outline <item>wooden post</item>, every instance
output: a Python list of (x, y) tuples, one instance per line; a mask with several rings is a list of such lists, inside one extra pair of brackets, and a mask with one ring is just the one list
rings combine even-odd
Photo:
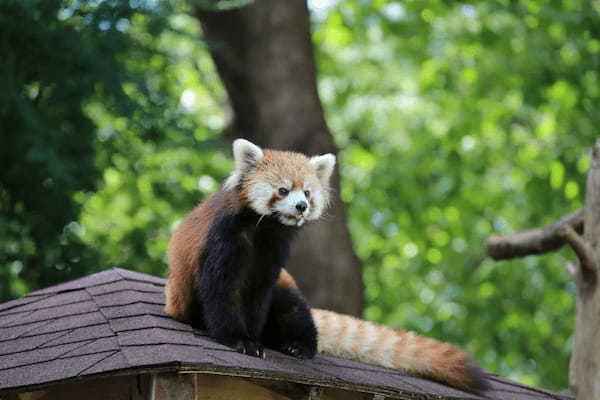
[(592, 152), (590, 169), (588, 173), (585, 210), (584, 214), (583, 257), (578, 254), (580, 261), (580, 268), (575, 270), (576, 294), (576, 325), (574, 339), (574, 346), (569, 369), (569, 383), (572, 393), (580, 400), (591, 400), (600, 398), (600, 292), (597, 285), (600, 248), (600, 139), (598, 139)]
[(196, 385), (194, 375), (188, 374), (166, 373), (152, 375), (151, 387), (150, 391), (151, 395), (149, 400), (196, 400)]

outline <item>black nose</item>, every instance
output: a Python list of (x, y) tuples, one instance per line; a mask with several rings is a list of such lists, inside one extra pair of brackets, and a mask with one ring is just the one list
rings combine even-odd
[(305, 201), (301, 201), (297, 203), (295, 207), (300, 212), (304, 212), (307, 208), (307, 203)]

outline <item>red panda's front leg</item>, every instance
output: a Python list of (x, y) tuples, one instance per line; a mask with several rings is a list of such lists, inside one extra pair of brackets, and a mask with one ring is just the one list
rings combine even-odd
[(217, 220), (207, 235), (205, 246), (201, 255), (200, 260), (202, 271), (196, 290), (196, 297), (200, 307), (204, 325), (211, 336), (224, 345), (231, 347), (244, 354), (265, 358), (263, 347), (254, 336), (247, 325), (242, 294), (244, 269), (244, 261), (247, 257), (244, 247), (234, 236), (235, 222), (233, 216), (224, 216)]

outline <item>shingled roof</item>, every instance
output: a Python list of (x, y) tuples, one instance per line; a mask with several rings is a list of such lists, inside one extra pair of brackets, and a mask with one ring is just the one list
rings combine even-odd
[[(131, 271), (116, 268), (31, 293), (24, 297), (0, 305), (0, 395), (7, 390), (38, 388), (68, 381), (117, 373), (134, 374), (141, 371), (204, 371), (246, 377), (258, 377), (382, 394), (391, 397), (484, 399), (438, 383), (387, 369), (321, 355), (312, 360), (298, 360), (274, 351), (268, 351), (266, 360), (242, 355), (193, 330), (187, 325), (169, 318), (164, 312), (163, 279)], [(484, 394), (487, 399), (543, 400), (552, 399), (569, 399), (547, 391), (522, 385), (490, 374), (487, 378), (492, 389)]]

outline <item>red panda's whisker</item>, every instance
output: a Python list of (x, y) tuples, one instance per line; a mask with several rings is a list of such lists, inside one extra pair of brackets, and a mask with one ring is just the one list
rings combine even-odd
[(322, 214), (319, 218), (321, 220), (327, 221), (331, 219), (332, 215), (329, 213), (326, 212)]

